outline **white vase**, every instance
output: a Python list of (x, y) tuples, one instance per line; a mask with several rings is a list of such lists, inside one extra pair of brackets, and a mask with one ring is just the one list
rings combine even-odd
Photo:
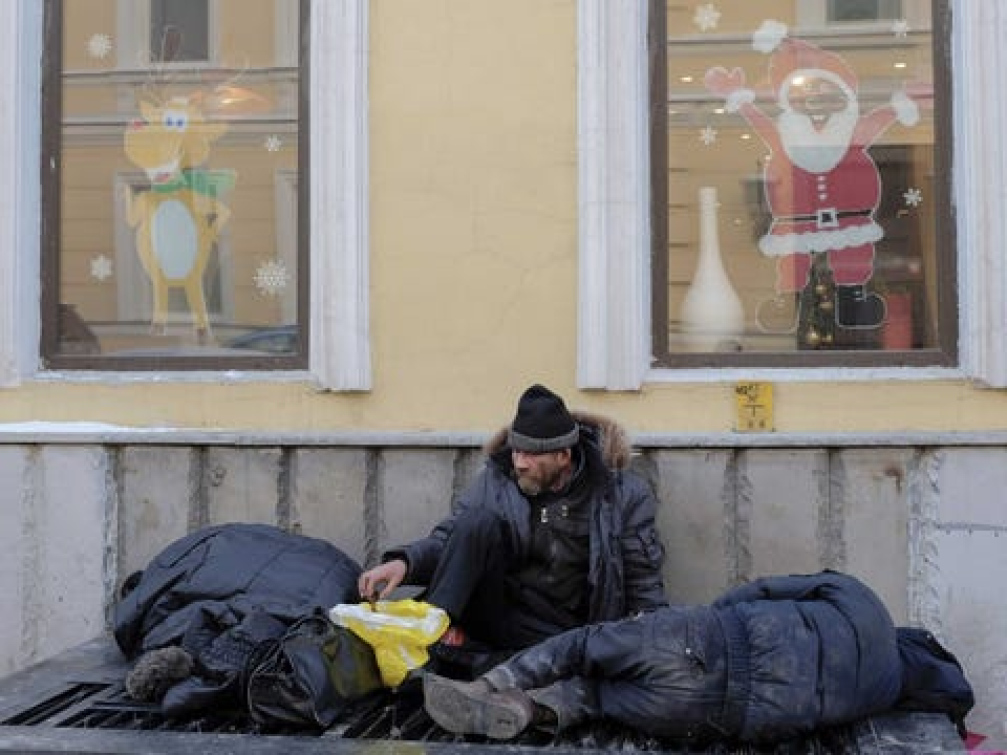
[(744, 328), (744, 313), (742, 305), (723, 264), (719, 240), (717, 212), (718, 208), (716, 187), (701, 187), (699, 191), (700, 247), (696, 269), (684, 299), (681, 311), (681, 328), (691, 349), (699, 351), (712, 351), (735, 350), (739, 347), (739, 340)]

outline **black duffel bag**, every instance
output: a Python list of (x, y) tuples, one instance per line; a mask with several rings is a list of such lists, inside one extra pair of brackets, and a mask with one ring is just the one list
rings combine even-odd
[(901, 626), (897, 628), (898, 647), (903, 666), (902, 686), (899, 699), (896, 704), (896, 709), (942, 712), (947, 714), (963, 740), (967, 737), (965, 718), (975, 704), (974, 692), (964, 673), (963, 666), (955, 655), (938, 641), (934, 635), (925, 628)]
[(297, 621), (280, 638), (264, 642), (248, 665), (245, 692), (247, 708), (252, 719), (263, 728), (290, 726), (326, 729), (333, 724), (350, 705), (383, 687), (381, 677), (371, 646), (348, 629), (335, 624), (321, 613), (313, 613)]

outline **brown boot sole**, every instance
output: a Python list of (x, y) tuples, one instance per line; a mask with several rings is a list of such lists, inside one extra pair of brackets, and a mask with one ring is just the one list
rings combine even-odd
[(493, 739), (505, 740), (517, 737), (529, 724), (531, 716), (529, 707), (514, 696), (492, 691), (480, 685), (452, 680), (429, 673), (424, 675), (424, 703), (426, 711), (439, 726), (452, 733), (481, 735)]

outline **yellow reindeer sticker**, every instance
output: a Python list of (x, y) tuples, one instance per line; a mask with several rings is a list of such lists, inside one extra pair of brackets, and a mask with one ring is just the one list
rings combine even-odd
[(218, 197), (235, 186), (236, 174), (230, 170), (209, 170), (198, 167), (208, 160), (212, 146), (226, 131), (226, 124), (206, 122), (200, 105), (201, 95), (175, 96), (162, 103), (141, 100), (140, 108), (143, 119), (132, 122), (124, 135), (124, 150), (129, 160), (142, 169), (150, 182), (150, 188), (138, 193), (128, 186), (124, 193), (127, 223), (135, 229), (137, 254), (152, 284), (153, 306), (151, 326), (154, 331), (163, 333), (167, 321), (169, 288), (183, 288), (200, 343), (207, 342), (210, 330), (204, 291), (203, 276), (211, 252), (230, 216), (230, 210)]

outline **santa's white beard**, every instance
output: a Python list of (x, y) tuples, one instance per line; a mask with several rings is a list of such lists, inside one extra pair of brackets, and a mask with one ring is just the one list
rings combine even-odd
[(778, 129), (784, 151), (795, 165), (809, 172), (816, 173), (826, 173), (837, 166), (849, 149), (858, 118), (858, 110), (854, 105), (845, 110), (831, 115), (822, 128), (816, 128), (809, 116), (785, 109), (777, 118)]

